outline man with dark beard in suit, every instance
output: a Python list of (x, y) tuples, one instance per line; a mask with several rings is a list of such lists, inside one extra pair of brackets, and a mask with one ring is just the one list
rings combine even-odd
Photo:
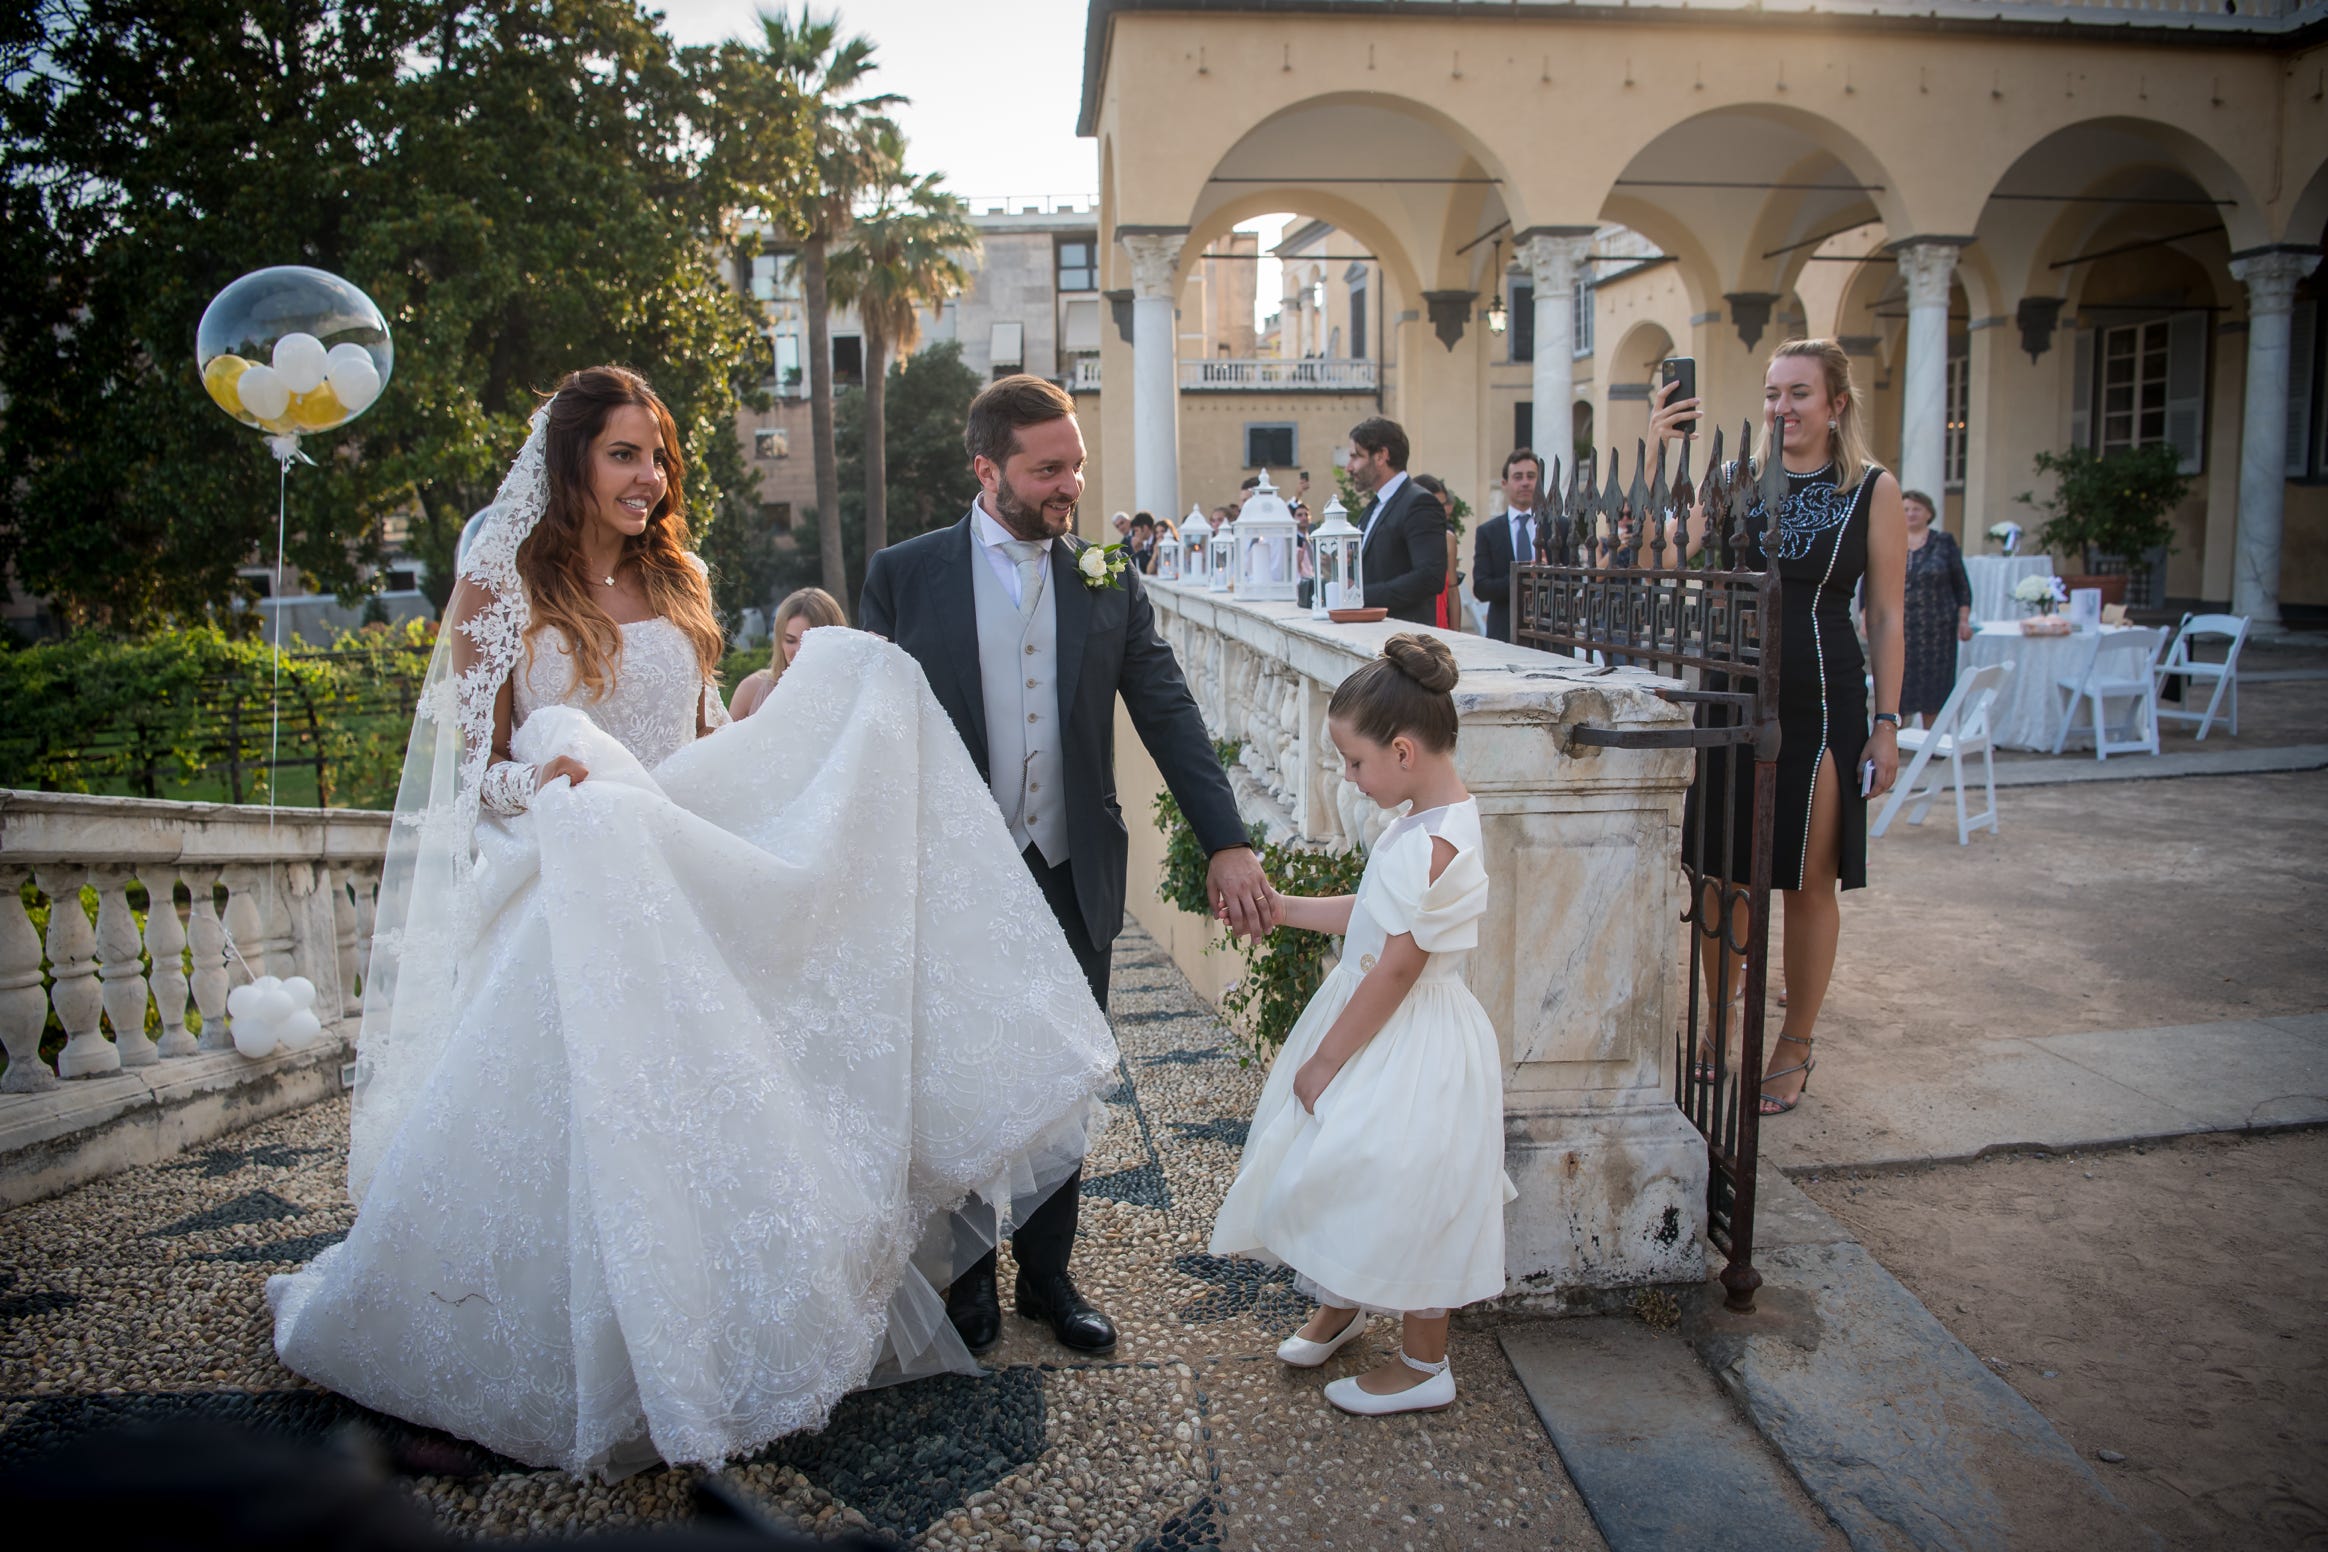
[(1362, 574), (1365, 605), (1388, 608), (1390, 617), (1428, 626), (1436, 624), (1436, 603), (1445, 586), (1448, 567), (1445, 508), (1406, 475), (1410, 443), (1400, 425), (1386, 418), (1371, 417), (1352, 428), (1345, 466), (1357, 488), (1374, 499), (1362, 520)]
[[(1116, 794), (1113, 743), (1117, 697), (1210, 858), (1207, 888), (1217, 917), (1252, 937), (1274, 928), (1269, 888), (1207, 731), (1173, 654), (1160, 638), (1138, 569), (1094, 577), (1077, 562), (1090, 548), (1070, 538), (1083, 482), (1084, 448), (1070, 396), (1042, 378), (1017, 374), (990, 385), (971, 405), (965, 439), (982, 491), (962, 521), (878, 552), (868, 567), (858, 622), (914, 655), (966, 744), (1104, 1011), (1111, 945), (1124, 920), (1128, 836)], [(1069, 1177), (1013, 1235), (1019, 1314), (1048, 1322), (1060, 1343), (1080, 1352), (1106, 1352), (1117, 1341), (1113, 1324), (1079, 1292), (1067, 1271), (1080, 1201), (1080, 1174)], [(993, 1345), (1001, 1331), (992, 1253), (948, 1290), (948, 1314), (973, 1353)]]

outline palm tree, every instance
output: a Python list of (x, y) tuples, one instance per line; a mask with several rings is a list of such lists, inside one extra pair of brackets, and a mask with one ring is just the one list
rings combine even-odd
[(941, 188), (942, 173), (916, 179), (904, 174), (886, 181), (873, 208), (858, 214), (846, 245), (833, 255), (827, 278), (833, 301), (856, 306), (863, 328), (865, 384), (865, 552), (867, 561), (886, 545), (885, 376), (889, 350), (908, 356), (919, 342), (921, 308), (937, 309), (968, 287), (962, 258), (976, 255), (980, 241), (962, 198)]
[(908, 100), (899, 94), (854, 95), (875, 68), (873, 41), (864, 35), (841, 39), (837, 14), (818, 15), (805, 7), (796, 22), (787, 10), (762, 11), (764, 65), (775, 73), (813, 143), (813, 154), (801, 169), (808, 181), (778, 203), (790, 220), (798, 241), (808, 323), (812, 441), (823, 586), (838, 599), (846, 597), (846, 573), (839, 503), (830, 348), (828, 258), (832, 244), (848, 230), (863, 191), (892, 182), (904, 140), (887, 114)]

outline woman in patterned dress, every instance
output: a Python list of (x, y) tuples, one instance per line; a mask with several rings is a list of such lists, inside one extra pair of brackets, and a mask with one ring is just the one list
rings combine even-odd
[[(1795, 340), (1779, 346), (1766, 371), (1762, 457), (1781, 456), (1788, 488), (1775, 518), (1757, 508), (1752, 522), (1760, 536), (1741, 564), (1773, 566), (1780, 573), (1779, 750), (1770, 875), (1784, 902), (1784, 971), (1788, 997), (1782, 1034), (1766, 1054), (1760, 1111), (1781, 1114), (1799, 1103), (1813, 1065), (1813, 1032), (1832, 972), (1841, 923), (1837, 890), (1865, 887), (1867, 802), (1888, 792), (1897, 774), (1906, 529), (1899, 484), (1869, 459), (1847, 353), (1833, 340)], [(1730, 854), (1698, 859), (1695, 791), (1684, 829), (1685, 861), (1706, 875), (1744, 884), (1750, 860), (1752, 784), (1742, 757), (1731, 790)], [(1669, 401), (1671, 384), (1658, 388), (1651, 435), (1676, 437), (1675, 424), (1702, 416), (1701, 400)], [(1876, 685), (1872, 730), (1866, 688), (1868, 664), (1850, 620), (1851, 600), (1865, 578), (1864, 619)], [(1710, 999), (1740, 982), (1739, 970), (1708, 954), (1705, 967)], [(1689, 546), (1695, 552), (1711, 528), (1702, 506), (1691, 516)], [(1720, 834), (1720, 818), (1709, 815), (1708, 836)], [(1732, 925), (1733, 941), (1745, 941), (1744, 923)]]
[(1902, 716), (1931, 717), (1943, 707), (1957, 677), (1957, 643), (1972, 639), (1972, 591), (1961, 550), (1955, 538), (1934, 526), (1935, 503), (1923, 492), (1911, 491), (1902, 494), (1907, 546), (1903, 627), (1905, 654), (1900, 709)]

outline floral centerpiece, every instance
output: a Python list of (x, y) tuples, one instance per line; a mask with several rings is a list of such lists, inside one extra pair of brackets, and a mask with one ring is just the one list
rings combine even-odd
[(2003, 554), (2008, 557), (2017, 554), (2024, 532), (2022, 525), (2008, 520), (1992, 524), (1986, 531), (1986, 538), (1992, 543), (2000, 546)]
[(2067, 587), (2059, 576), (2034, 574), (2021, 578), (2014, 586), (2011, 596), (2018, 602), (2040, 614), (2050, 616), (2056, 608), (2068, 601)]

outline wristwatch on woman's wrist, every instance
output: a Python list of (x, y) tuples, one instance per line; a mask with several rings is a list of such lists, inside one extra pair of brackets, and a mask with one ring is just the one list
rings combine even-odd
[(1900, 728), (1901, 719), (1897, 713), (1889, 712), (1875, 712), (1872, 721), (1879, 724), (1884, 723), (1890, 723), (1896, 732)]

